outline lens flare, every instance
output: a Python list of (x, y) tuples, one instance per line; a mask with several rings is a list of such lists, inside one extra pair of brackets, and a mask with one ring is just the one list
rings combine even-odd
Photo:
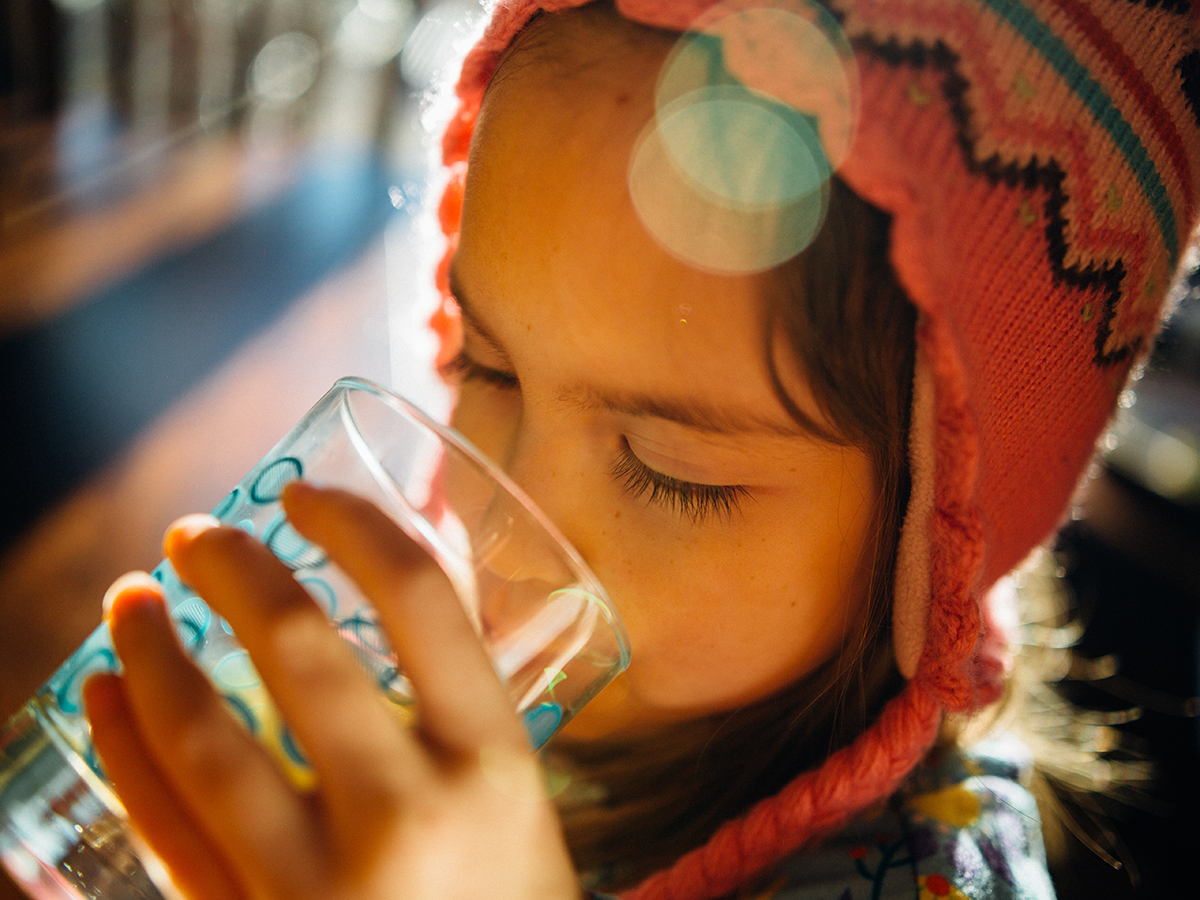
[(854, 134), (858, 105), (857, 72), (848, 41), (828, 11), (809, 0), (796, 0), (785, 7), (763, 7), (760, 0), (739, 0), (710, 9), (680, 40), (664, 62), (655, 93), (656, 114), (640, 136), (631, 155), (627, 179), (633, 204), (644, 226), (667, 252), (700, 269), (732, 274), (758, 272), (781, 264), (809, 245), (821, 227), (827, 207), (829, 178), (848, 153)]

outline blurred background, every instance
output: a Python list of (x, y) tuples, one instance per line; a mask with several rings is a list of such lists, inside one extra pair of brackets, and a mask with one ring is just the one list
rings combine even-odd
[[(0, 717), (7, 719), (97, 623), (104, 587), (123, 571), (156, 565), (163, 528), (184, 511), (209, 510), (341, 375), (356, 374), (393, 386), (436, 414), (446, 404), (431, 371), (432, 260), (441, 248), (421, 205), (438, 190), (427, 178), (434, 148), (430, 119), (440, 114), (431, 86), (456, 67), (480, 19), (479, 4), (458, 0), (0, 0), (0, 526)], [(0, 875), (0, 898), (20, 896), (5, 875)]]
[[(1200, 841), (1200, 630), (1200, 246), (1194, 233), (1174, 289), (1176, 308), (1147, 363), (1120, 398), (1118, 412), (1056, 547), (1058, 573), (1064, 578), (1080, 634), (1075, 661), (1063, 683), (1063, 693), (1078, 704), (1097, 711), (1092, 721), (1112, 723), (1097, 733), (1099, 748), (1121, 746), (1114, 758), (1149, 763), (1155, 780), (1144, 788), (1101, 794), (1075, 816), (1077, 839), (1069, 869), (1056, 883), (1061, 899), (1187, 897), (1198, 892), (1192, 860)], [(1120, 870), (1104, 860), (1107, 855), (1122, 863)]]
[[(424, 209), (439, 187), (429, 176), (437, 123), (446, 110), (432, 88), (455, 70), (482, 17), (472, 0), (0, 0), (0, 625), (0, 718), (13, 713), (99, 621), (101, 594), (122, 571), (156, 565), (163, 529), (182, 512), (209, 509), (339, 376), (354, 373), (388, 384), (437, 414), (447, 400), (431, 375), (432, 338), (424, 325), (434, 301), (430, 273), (439, 245)], [(1178, 286), (1179, 310), (1104, 444), (1104, 453), (1056, 551), (1083, 632), (1078, 651), (1089, 662), (1068, 671), (1067, 689), (1108, 716), (1105, 733), (1159, 768), (1153, 788), (1105, 800), (1079, 816), (1077, 851), (1062, 897), (1154, 897), (1196, 891), (1188, 862), (1200, 840), (1200, 301), (1195, 243), (1188, 277)], [(0, 900), (21, 896), (0, 873)], [(1092, 846), (1125, 862), (1116, 870)]]

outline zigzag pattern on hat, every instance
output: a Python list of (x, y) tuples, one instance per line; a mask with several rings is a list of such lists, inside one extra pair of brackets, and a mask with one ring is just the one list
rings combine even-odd
[[(1078, 315), (1096, 325), (1095, 364), (1108, 367), (1136, 355), (1157, 324), (1162, 291), (1171, 279), (1192, 210), (1187, 202), (1194, 194), (1185, 142), (1199, 139), (1194, 128), (1183, 136), (1176, 123), (1196, 120), (1165, 104), (1186, 104), (1185, 94), (1148, 83), (1145, 72), (1174, 74), (1195, 88), (1200, 63), (1179, 39), (1185, 7), (1161, 5), (1144, 11), (1133, 34), (1126, 23), (1119, 42), (1103, 18), (1106, 12), (1074, 0), (1052, 0), (1035, 13), (1019, 0), (979, 0), (980, 16), (941, 0), (878, 0), (857, 4), (843, 22), (855, 46), (893, 65), (935, 69), (959, 126), (959, 139), (969, 169), (999, 183), (1045, 188), (1043, 208), (1027, 215), (1044, 220), (1049, 260), (1057, 278), (1080, 291), (1100, 291), (1102, 303), (1082, 302)], [(1145, 222), (1155, 222), (1158, 233), (1147, 235)], [(913, 102), (920, 103), (919, 86), (914, 86)]]

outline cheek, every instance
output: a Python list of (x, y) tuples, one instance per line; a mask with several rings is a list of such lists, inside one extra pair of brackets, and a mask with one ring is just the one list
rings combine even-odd
[(611, 586), (630, 633), (633, 661), (628, 676), (631, 695), (647, 706), (703, 713), (728, 708), (762, 698), (815, 668), (835, 652), (856, 609), (836, 578), (831, 579), (816, 552), (798, 552), (795, 539), (781, 535), (753, 542), (720, 541), (653, 548), (629, 559), (619, 586)]

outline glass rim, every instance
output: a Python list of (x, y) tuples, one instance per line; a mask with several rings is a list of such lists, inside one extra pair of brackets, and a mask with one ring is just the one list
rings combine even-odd
[(331, 390), (355, 390), (371, 395), (396, 411), (412, 418), (436, 434), (440, 439), (460, 452), (489, 477), (493, 479), (518, 501), (524, 511), (544, 530), (563, 552), (586, 589), (593, 595), (603, 611), (604, 618), (612, 630), (618, 644), (621, 656), (619, 669), (628, 667), (631, 654), (628, 637), (622, 621), (616, 614), (607, 592), (591, 568), (565, 536), (524, 490), (467, 438), (443, 423), (437, 421), (413, 403), (395, 392), (375, 382), (360, 376), (344, 376), (337, 379)]

